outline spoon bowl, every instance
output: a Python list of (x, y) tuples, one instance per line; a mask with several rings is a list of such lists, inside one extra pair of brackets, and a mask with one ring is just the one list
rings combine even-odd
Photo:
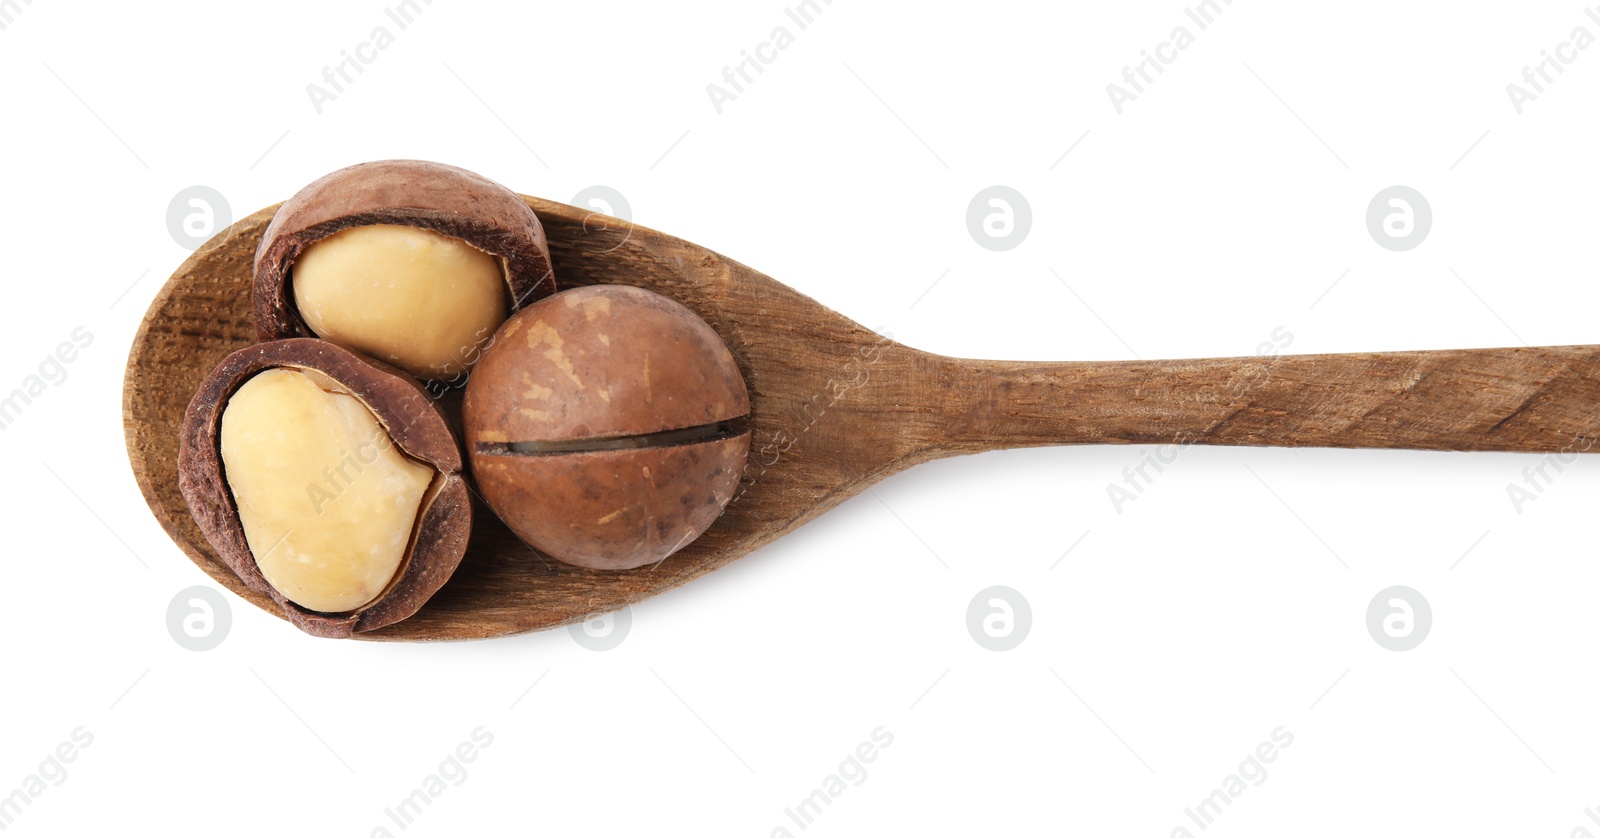
[[(697, 245), (581, 208), (525, 197), (546, 228), (558, 289), (595, 284), (633, 284), (676, 299), (700, 315), (731, 348), (750, 391), (751, 459), (735, 500), (700, 538), (658, 564), (625, 571), (585, 570), (548, 559), (520, 541), (479, 501), (468, 552), (451, 580), (414, 617), (358, 638), (413, 641), (487, 638), (561, 626), (620, 609), (710, 572), (793, 530), (889, 474), (937, 457), (1009, 447), (1089, 443), (1266, 445), (1532, 451), (1587, 450), (1600, 433), (1600, 347), (1587, 346), (1135, 362), (1055, 363), (960, 360), (922, 352), (883, 338), (767, 276)], [(150, 306), (131, 346), (124, 382), (124, 427), (133, 472), (151, 510), (173, 540), (212, 579), (272, 614), (283, 616), (268, 598), (246, 588), (215, 553), (190, 516), (177, 484), (178, 437), (185, 409), (204, 376), (227, 354), (257, 341), (250, 298), (252, 257), (276, 207), (268, 207), (225, 229), (181, 265)], [(459, 390), (443, 397), (447, 416), (458, 416)]]

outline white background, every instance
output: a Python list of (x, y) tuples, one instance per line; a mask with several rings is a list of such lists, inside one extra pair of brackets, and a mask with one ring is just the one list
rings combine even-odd
[[(342, 165), (397, 156), (445, 160), (556, 201), (600, 183), (626, 195), (636, 222), (710, 246), (915, 347), (967, 357), (1082, 360), (1247, 355), (1282, 326), (1295, 353), (1595, 342), (1598, 47), (1587, 50), (1518, 116), (1505, 88), (1581, 25), (1600, 35), (1580, 4), (1235, 3), (1201, 33), (1175, 3), (940, 6), (836, 0), (803, 32), (770, 3), (492, 4), (436, 1), (318, 115), (305, 88), (386, 24), (382, 3), (17, 3), (1, 35), (0, 266), (7, 294), (0, 393), (19, 386), (76, 326), (94, 335), (68, 373), (0, 434), (6, 464), (0, 796), (11, 792), (81, 725), (94, 740), (5, 832), (369, 835), (451, 752), (480, 725), (494, 740), (405, 834), (801, 834), (785, 815), (881, 725), (894, 739), (806, 834), (1170, 834), (1258, 745), (1282, 725), (1294, 740), (1206, 831), (1215, 835), (1570, 835), (1600, 801), (1595, 688), (1595, 454), (1579, 459), (1518, 513), (1505, 491), (1539, 455), (1190, 448), (1119, 515), (1105, 490), (1149, 451), (1108, 447), (1038, 449), (939, 461), (896, 476), (736, 565), (632, 609), (632, 633), (612, 652), (586, 651), (566, 629), (496, 641), (426, 646), (317, 641), (232, 596), (233, 630), (213, 652), (187, 652), (167, 634), (166, 608), (180, 589), (213, 584), (163, 535), (127, 468), (120, 414), (122, 364), (143, 310), (187, 252), (167, 232), (167, 203), (186, 186), (212, 186), (240, 218)], [(1429, 238), (1407, 253), (1380, 249), (1364, 226), (1368, 200), (1395, 183), (1420, 189), (1435, 215)], [(1418, 649), (1391, 653), (1367, 635), (1364, 613), (1375, 592), (1402, 583), (1432, 603), (1433, 629)], [(993, 183), (1017, 188), (1032, 206), (1032, 234), (1006, 253), (979, 248), (965, 227), (968, 200)], [(967, 603), (989, 585), (1012, 586), (1032, 604), (1032, 633), (1011, 652), (986, 652), (966, 632)], [(1105, 88), (1182, 24), (1196, 41), (1118, 116)], [(796, 39), (719, 115), (705, 89), (781, 24)]]

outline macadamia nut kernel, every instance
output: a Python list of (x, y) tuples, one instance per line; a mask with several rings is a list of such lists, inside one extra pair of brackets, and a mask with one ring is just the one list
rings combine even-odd
[(318, 337), (427, 380), (433, 392), (462, 385), (493, 333), (511, 312), (555, 292), (549, 245), (542, 224), (526, 200), (503, 185), (463, 169), (427, 161), (391, 160), (349, 166), (315, 180), (277, 208), (257, 247), (253, 264), (252, 313), (260, 341)]
[(371, 603), (385, 591), (405, 558), (423, 497), (437, 472), (403, 455), (367, 407), (348, 394), (327, 391), (310, 375), (290, 368), (265, 369), (245, 382), (228, 401), (221, 420), (221, 455), (248, 545), (264, 578), (289, 600), (312, 612), (349, 612)]
[(290, 273), (295, 304), (308, 327), (319, 337), (388, 362), (424, 379), (448, 379), (462, 374), (508, 314), (508, 294), (502, 262), (460, 240), (422, 228), (383, 224), (349, 228), (316, 242), (302, 253)]

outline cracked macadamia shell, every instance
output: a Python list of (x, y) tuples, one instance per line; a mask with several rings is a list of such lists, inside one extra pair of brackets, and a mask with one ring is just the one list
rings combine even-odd
[(567, 563), (595, 569), (626, 569), (660, 561), (694, 540), (712, 524), (737, 491), (748, 453), (749, 431), (732, 422), (749, 414), (749, 397), (735, 359), (715, 331), (689, 309), (653, 292), (627, 286), (593, 286), (563, 292), (526, 308), (503, 325), (468, 381), (462, 412), (473, 478), (486, 502), (517, 535), (538, 550)]
[[(256, 344), (229, 355), (205, 379), (188, 407), (180, 434), (178, 469), (179, 485), (194, 519), (222, 561), (249, 587), (272, 598), (294, 625), (313, 635), (338, 638), (383, 627), (410, 617), (451, 577), (465, 553), (473, 519), (459, 445), (438, 406), (419, 382), (398, 370), (325, 341), (299, 338)], [(391, 580), (378, 597), (356, 609), (338, 614), (313, 611), (294, 603), (268, 582), (251, 551), (227, 477), (221, 449), (223, 415), (233, 394), (259, 373), (276, 368), (301, 371), (341, 393), (355, 398), (370, 412), (397, 449), (411, 459), (431, 467), (435, 473), (418, 507), (410, 544)]]
[[(496, 182), (460, 168), (426, 161), (391, 160), (356, 165), (328, 174), (302, 189), (279, 208), (264, 234), (255, 256), (252, 304), (258, 336), (263, 341), (297, 337), (316, 337), (298, 309), (292, 285), (295, 261), (318, 241), (354, 228), (384, 225), (420, 228), (462, 242), (493, 257), (504, 270), (507, 312), (555, 292), (546, 233), (532, 209), (514, 192)], [(477, 358), (477, 346), (460, 348), (472, 361)]]

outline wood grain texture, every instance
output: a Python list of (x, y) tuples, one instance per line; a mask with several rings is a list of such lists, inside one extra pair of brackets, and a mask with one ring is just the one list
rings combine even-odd
[[(636, 285), (675, 298), (704, 318), (730, 346), (751, 391), (751, 456), (739, 494), (703, 537), (657, 565), (626, 571), (588, 571), (548, 560), (520, 542), (479, 502), (468, 554), (452, 580), (414, 617), (363, 637), (400, 640), (463, 639), (504, 635), (564, 625), (621, 608), (716, 569), (794, 529), (888, 474), (935, 457), (1017, 446), (1094, 443), (1191, 443), (1529, 451), (1584, 450), (1600, 430), (1600, 346), (1112, 363), (1020, 363), (958, 360), (920, 352), (882, 338), (766, 276), (688, 242), (569, 206), (526, 198), (545, 226), (559, 289), (601, 283)], [(177, 544), (214, 580), (275, 614), (271, 600), (248, 589), (219, 561), (188, 514), (176, 482), (178, 430), (188, 402), (206, 373), (227, 354), (255, 340), (249, 293), (253, 253), (275, 206), (240, 221), (186, 261), (154, 300), (132, 345), (124, 384), (124, 429), (134, 474), (154, 514)], [(459, 398), (445, 397), (446, 411), (459, 410)]]
[(1095, 443), (1186, 443), (1225, 445), (1508, 451), (1588, 450), (1600, 431), (1600, 345), (1131, 362), (1043, 363), (947, 362), (950, 421), (944, 447), (966, 452), (1001, 446)]

